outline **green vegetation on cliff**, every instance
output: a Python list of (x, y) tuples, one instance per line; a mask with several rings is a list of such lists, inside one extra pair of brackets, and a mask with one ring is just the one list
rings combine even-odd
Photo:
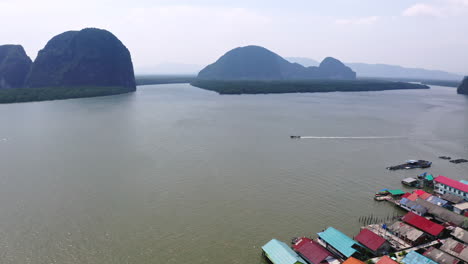
[(23, 48), (15, 45), (0, 46), (0, 88), (9, 88), (0, 90), (0, 103), (25, 102), (111, 95), (136, 91), (134, 71), (130, 53), (120, 40), (111, 33), (105, 30), (93, 28), (87, 28), (79, 31), (67, 31), (52, 38), (40, 52), (32, 65)]
[(425, 85), (400, 82), (395, 82), (375, 80), (314, 80), (292, 81), (244, 81), (240, 80), (229, 81), (207, 80), (201, 80), (197, 79), (190, 84), (193, 86), (208, 90), (214, 91), (220, 94), (258, 94), (281, 93), (302, 93), (325, 92), (337, 92), (378, 91), (408, 89), (429, 89), (429, 87)]
[(21, 102), (40, 101), (53, 100), (77, 98), (93, 97), (100, 96), (113, 95), (125, 93), (128, 93), (128, 88), (124, 87), (107, 87), (85, 86), (81, 86), (79, 87), (53, 87), (31, 88), (0, 89), (0, 103), (14, 103)]

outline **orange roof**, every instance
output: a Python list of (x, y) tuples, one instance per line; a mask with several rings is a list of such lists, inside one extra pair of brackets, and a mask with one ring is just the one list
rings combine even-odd
[(385, 256), (381, 258), (376, 264), (398, 264), (397, 262), (393, 260), (389, 257), (387, 256)]
[(355, 258), (351, 257), (349, 258), (344, 262), (341, 264), (365, 264), (365, 263)]
[(411, 201), (416, 201), (419, 196), (415, 193), (413, 193), (407, 197), (406, 198)]

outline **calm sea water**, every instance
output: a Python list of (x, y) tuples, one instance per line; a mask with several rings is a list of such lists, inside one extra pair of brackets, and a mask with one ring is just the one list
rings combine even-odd
[[(435, 162), (429, 172), (459, 179), (468, 179), (468, 165), (456, 165), (436, 158), (441, 155), (468, 158), (468, 97), (457, 95), (453, 88), (433, 87), (429, 90), (341, 93), (222, 96), (183, 84), (139, 87), (135, 94), (85, 99), (0, 105), (0, 263), (113, 263), (240, 263), (264, 263), (260, 247), (273, 237), (289, 242), (293, 236), (312, 235), (331, 225), (352, 236), (359, 232), (359, 217), (371, 215), (384, 217), (395, 213), (395, 209), (387, 204), (372, 201), (372, 193), (381, 188), (403, 188), (400, 183), (402, 178), (419, 174), (422, 170), (390, 172), (384, 168), (411, 159), (427, 159)], [(401, 137), (373, 139), (289, 139), (290, 135), (326, 137)]]

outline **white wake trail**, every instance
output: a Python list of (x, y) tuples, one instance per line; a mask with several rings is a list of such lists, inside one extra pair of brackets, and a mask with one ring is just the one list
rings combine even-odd
[(303, 139), (401, 139), (406, 137), (396, 136), (372, 136), (354, 137), (333, 137), (315, 136), (301, 136), (298, 138)]

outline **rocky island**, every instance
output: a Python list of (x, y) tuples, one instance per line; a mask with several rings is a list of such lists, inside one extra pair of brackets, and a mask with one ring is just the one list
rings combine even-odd
[(352, 80), (356, 79), (356, 73), (339, 61), (330, 57), (326, 58), (318, 67), (305, 67), (297, 63), (291, 63), (277, 54), (267, 49), (257, 46), (247, 46), (234, 49), (228, 52), (220, 58), (214, 63), (201, 70), (197, 79), (202, 80), (298, 80), (321, 79), (331, 79)]
[(197, 77), (191, 84), (197, 87), (218, 92), (222, 94), (249, 94), (272, 93), (319, 92), (348, 91), (374, 91), (404, 89), (428, 89), (429, 87), (424, 85), (400, 82), (394, 82), (378, 80), (357, 80), (355, 72), (340, 61), (331, 57), (326, 58), (317, 66), (305, 67), (297, 63), (291, 63), (277, 54), (262, 47), (256, 46), (247, 46), (231, 50), (221, 57), (214, 63), (201, 70)]
[[(120, 40), (108, 31), (94, 28), (88, 28), (78, 31), (67, 31), (52, 38), (40, 52), (28, 72), (27, 77), (19, 88), (0, 90), (0, 102), (5, 103), (13, 102), (36, 101), (111, 95), (132, 92), (136, 90), (133, 66), (130, 53)], [(11, 78), (9, 73), (6, 79)]]
[(9, 88), (16, 88), (23, 87), (27, 76), (30, 70), (32, 63), (31, 59), (27, 55), (24, 49), (21, 45), (0, 45), (0, 89)]
[(459, 94), (463, 94), (468, 95), (468, 76), (466, 76), (458, 88), (458, 92)]

